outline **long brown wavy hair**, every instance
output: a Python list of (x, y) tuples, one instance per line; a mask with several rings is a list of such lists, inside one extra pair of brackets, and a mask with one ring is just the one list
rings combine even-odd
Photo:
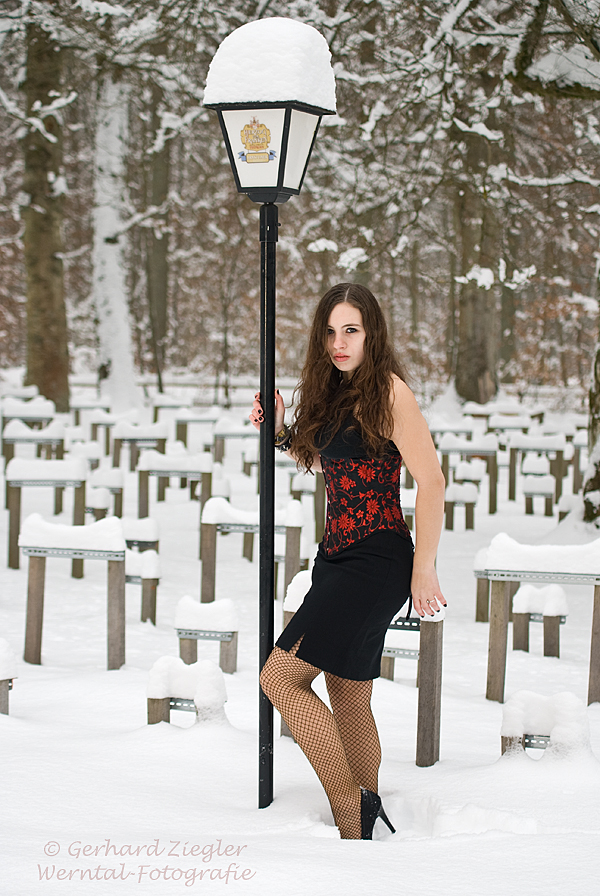
[[(386, 322), (380, 306), (371, 291), (359, 284), (341, 283), (331, 288), (321, 299), (316, 309), (309, 338), (306, 361), (293, 397), (299, 397), (291, 428), (293, 452), (300, 467), (310, 471), (316, 451), (316, 434), (324, 428), (328, 439), (319, 446), (323, 447), (331, 441), (352, 411), (360, 423), (363, 439), (374, 456), (381, 455), (394, 430), (390, 402), (391, 377), (393, 373), (406, 382), (406, 372), (390, 344)], [(340, 303), (348, 303), (360, 311), (365, 332), (364, 360), (348, 381), (344, 381), (340, 372), (333, 363), (328, 350), (328, 323), (333, 308)]]

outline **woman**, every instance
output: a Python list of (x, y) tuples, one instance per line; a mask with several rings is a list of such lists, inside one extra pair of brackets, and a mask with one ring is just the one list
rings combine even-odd
[[(261, 687), (285, 721), (324, 785), (341, 839), (371, 839), (376, 817), (381, 816), (393, 832), (377, 793), (381, 748), (370, 705), (373, 679), (378, 677), (384, 638), (389, 624), (411, 595), (416, 613), (433, 615), (445, 604), (434, 565), (443, 517), (444, 480), (430, 434), (390, 344), (382, 311), (372, 293), (361, 285), (342, 283), (329, 290), (317, 306), (309, 339), (307, 357), (298, 388), (299, 401), (291, 428), (284, 426), (285, 403), (277, 391), (275, 398), (276, 447), (287, 452), (304, 470), (323, 470), (328, 497), (326, 529), (313, 569), (311, 590), (278, 640), (260, 675)], [(401, 513), (399, 480), (402, 458), (419, 486), (415, 510), (416, 550)], [(313, 680), (323, 670), (331, 705), (331, 712), (310, 687)], [(257, 429), (264, 418), (258, 394), (250, 418)]]

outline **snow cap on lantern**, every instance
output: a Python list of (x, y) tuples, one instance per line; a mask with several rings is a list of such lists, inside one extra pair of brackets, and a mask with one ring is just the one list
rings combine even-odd
[(203, 104), (217, 111), (238, 192), (244, 192), (255, 202), (281, 204), (300, 192), (322, 116), (335, 113), (335, 82), (329, 49), (323, 36), (311, 26), (290, 19), (275, 17), (248, 23), (232, 32), (220, 45), (209, 68)]

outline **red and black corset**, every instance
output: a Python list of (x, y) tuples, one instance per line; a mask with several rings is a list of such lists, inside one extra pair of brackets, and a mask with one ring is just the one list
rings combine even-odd
[[(400, 501), (400, 477), (402, 458), (395, 446), (390, 445), (391, 452), (377, 459), (356, 451), (356, 444), (344, 451), (338, 435), (321, 453), (321, 463), (327, 491), (327, 517), (323, 543), (325, 554), (334, 554), (380, 530), (391, 530), (410, 540), (411, 536), (403, 516)], [(349, 430), (342, 434), (342, 443), (358, 442), (355, 428), (349, 440)], [(349, 453), (355, 456), (338, 456)]]

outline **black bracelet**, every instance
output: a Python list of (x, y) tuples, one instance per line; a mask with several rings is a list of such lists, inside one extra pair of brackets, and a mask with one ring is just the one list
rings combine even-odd
[(287, 451), (291, 445), (291, 434), (288, 426), (284, 424), (283, 428), (275, 437), (275, 448), (280, 451), (283, 452)]

